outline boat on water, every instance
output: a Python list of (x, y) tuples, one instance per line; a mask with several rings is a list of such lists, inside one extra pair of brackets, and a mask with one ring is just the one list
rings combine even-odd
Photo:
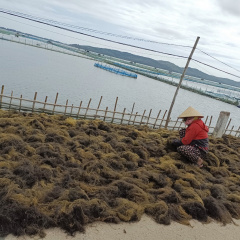
[(105, 66), (105, 65), (99, 63), (95, 63), (94, 66), (105, 70), (110, 72), (124, 76), (130, 77), (133, 78), (137, 78), (137, 74), (129, 72), (127, 72), (121, 69), (114, 68), (109, 66)]

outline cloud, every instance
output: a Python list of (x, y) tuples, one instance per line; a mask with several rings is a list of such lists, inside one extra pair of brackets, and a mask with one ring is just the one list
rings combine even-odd
[(238, 17), (240, 17), (240, 1), (238, 0), (217, 0), (217, 2), (219, 6), (222, 10), (224, 12), (226, 12), (232, 15), (234, 15)]
[[(69, 1), (63, 0), (20, 0), (1, 0), (1, 7), (11, 10), (22, 12), (36, 16), (74, 25), (89, 28), (121, 35), (125, 35), (162, 42), (192, 46), (197, 36), (201, 37), (199, 47), (222, 59), (226, 58), (236, 66), (237, 59), (234, 61), (235, 57), (240, 55), (239, 46), (240, 33), (238, 29), (240, 12), (240, 0), (198, 0), (194, 1), (190, 0), (173, 0), (169, 1), (163, 0), (150, 0), (146, 1), (140, 0), (87, 0), (73, 0)], [(160, 49), (160, 45), (152, 45), (142, 42), (131, 42), (132, 44), (154, 49)], [(64, 40), (58, 36), (55, 35), (55, 39)], [(63, 32), (67, 35), (74, 35), (68, 32)], [(84, 37), (74, 34), (79, 39)], [(114, 38), (115, 40), (126, 41), (122, 39)], [(175, 51), (174, 47), (168, 51)], [(58, 30), (52, 28), (53, 32)], [(32, 33), (36, 34), (37, 29)], [(107, 36), (99, 35), (102, 38)], [(71, 42), (76, 40), (72, 38)], [(186, 51), (187, 55), (190, 52)]]

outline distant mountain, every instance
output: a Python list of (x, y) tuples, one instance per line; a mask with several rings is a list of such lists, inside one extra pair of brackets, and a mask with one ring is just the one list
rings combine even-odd
[[(123, 52), (115, 50), (94, 47), (82, 45), (75, 44), (71, 44), (71, 46), (89, 51), (95, 52), (101, 54), (110, 56), (122, 59), (129, 61), (138, 63), (150, 66), (167, 70), (171, 72), (182, 73), (184, 69), (172, 63), (167, 61), (157, 60), (132, 54), (127, 52)], [(240, 87), (240, 82), (235, 81), (230, 79), (217, 77), (212, 75), (209, 75), (194, 68), (189, 67), (187, 70), (186, 75), (187, 75), (204, 79), (209, 80), (220, 83), (222, 83), (238, 87)]]
[[(110, 56), (118, 58), (125, 60), (142, 64), (158, 68), (167, 70), (171, 72), (182, 73), (184, 69), (172, 63), (167, 61), (157, 60), (132, 54), (127, 52), (123, 52), (115, 50), (110, 49), (93, 47), (89, 46), (74, 44), (70, 44), (70, 46), (94, 52), (101, 54)], [(235, 81), (230, 79), (217, 77), (212, 75), (209, 75), (196, 69), (192, 68), (188, 68), (186, 74), (187, 75), (204, 79), (209, 80), (220, 83), (222, 83), (238, 87), (240, 87), (240, 82)], [(57, 41), (46, 38), (44, 38), (29, 34), (25, 33), (12, 29), (1, 27), (0, 28), (1, 29), (20, 33), (26, 36), (38, 37), (39, 41), (44, 40), (52, 41), (55, 42), (63, 44), (62, 42)]]

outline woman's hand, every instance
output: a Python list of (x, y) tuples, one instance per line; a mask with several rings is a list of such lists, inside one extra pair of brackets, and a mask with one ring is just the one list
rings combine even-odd
[(182, 140), (177, 139), (173, 139), (175, 140), (172, 140), (172, 144), (173, 146), (178, 147), (184, 144), (180, 141)]

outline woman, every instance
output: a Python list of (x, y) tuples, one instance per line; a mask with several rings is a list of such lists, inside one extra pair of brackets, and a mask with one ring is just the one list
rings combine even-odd
[(204, 117), (197, 111), (193, 108), (189, 106), (178, 118), (182, 118), (185, 123), (188, 127), (185, 129), (181, 129), (179, 132), (180, 136), (180, 140), (177, 139), (173, 140), (172, 144), (177, 147), (177, 151), (183, 156), (185, 157), (192, 162), (196, 164), (201, 168), (203, 165), (203, 159), (208, 151), (209, 146), (208, 141), (208, 134), (209, 128), (203, 123), (204, 122), (200, 119)]

